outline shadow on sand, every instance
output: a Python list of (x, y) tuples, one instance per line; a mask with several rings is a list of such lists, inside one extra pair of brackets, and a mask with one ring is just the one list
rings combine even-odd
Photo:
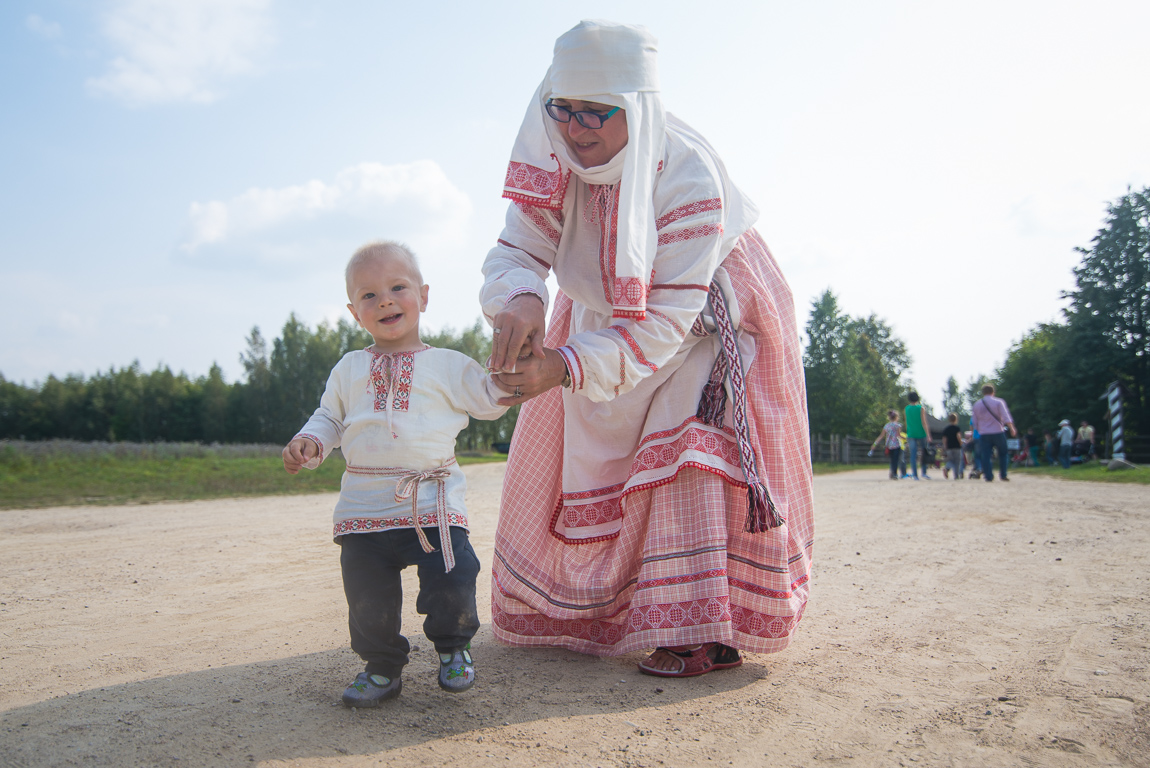
[[(343, 687), (362, 666), (350, 650), (334, 650), (243, 665), (223, 667), (82, 691), (0, 713), (0, 751), (7, 766), (36, 766), (48, 764), (194, 766), (351, 755), (384, 757), (391, 750), (442, 740), (479, 741), (482, 729), (553, 719), (561, 721), (586, 715), (624, 715), (652, 706), (686, 702), (758, 683), (767, 677), (767, 667), (753, 661), (737, 669), (679, 681), (639, 675), (635, 665), (642, 654), (602, 659), (561, 650), (509, 648), (494, 642), (485, 626), (473, 646), (478, 669), (477, 686), (465, 694), (449, 695), (436, 687), (437, 659), (427, 640), (413, 638), (418, 648), (405, 672), (403, 695), (375, 710), (350, 710), (339, 704)], [(575, 722), (556, 725), (556, 741), (581, 727)]]

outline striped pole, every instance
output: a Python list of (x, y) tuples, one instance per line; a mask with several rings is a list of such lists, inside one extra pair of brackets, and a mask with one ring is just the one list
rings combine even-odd
[(1110, 431), (1111, 459), (1125, 460), (1122, 415), (1122, 402), (1119, 384), (1115, 382), (1108, 387), (1107, 395), (1110, 417)]

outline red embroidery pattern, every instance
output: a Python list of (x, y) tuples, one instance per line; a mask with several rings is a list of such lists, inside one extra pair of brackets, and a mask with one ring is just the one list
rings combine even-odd
[(604, 295), (607, 302), (613, 305), (615, 292), (613, 286), (616, 268), (617, 228), (618, 205), (619, 201), (617, 185), (590, 185), (591, 194), (584, 217), (593, 223), (597, 222), (600, 227), (600, 243), (599, 256)]
[(620, 483), (607, 487), (576, 492), (564, 493), (562, 495), (563, 500), (567, 501), (587, 499), (618, 493), (625, 487), (625, 483)]
[(615, 396), (619, 394), (620, 387), (624, 385), (625, 383), (626, 363), (625, 356), (621, 348), (619, 351), (619, 368), (620, 384), (614, 387)]
[(314, 434), (301, 432), (296, 435), (295, 438), (308, 438), (315, 442), (319, 449), (319, 456), (322, 458), (325, 454), (324, 443), (316, 436)]
[[(538, 614), (513, 614), (506, 611), (497, 602), (492, 604), (492, 622), (504, 631), (522, 637), (558, 638), (563, 637), (586, 640), (602, 646), (616, 646), (628, 632), (704, 625), (729, 621), (737, 632), (766, 638), (784, 638), (790, 635), (803, 616), (802, 608), (793, 616), (779, 616), (756, 612), (738, 606), (730, 607), (729, 597), (721, 596), (688, 601), (625, 608), (609, 617), (597, 619), (563, 619), (551, 618)], [(613, 621), (624, 612), (628, 614), (625, 624)], [(496, 575), (495, 583), (501, 593), (507, 594)]]
[(706, 337), (712, 334), (707, 329), (702, 313), (696, 317), (691, 330), (692, 334), (698, 337)]
[[(403, 528), (416, 528), (411, 515), (398, 517), (384, 518), (356, 518), (337, 521), (334, 526), (333, 536), (337, 537), (346, 534), (371, 532)], [(447, 515), (449, 525), (458, 527), (469, 528), (467, 514), (452, 512)], [(418, 523), (419, 527), (436, 527), (438, 523), (438, 517), (434, 514), (420, 514)]]
[(730, 585), (751, 593), (766, 597), (781, 599), (790, 599), (793, 595), (793, 591), (784, 591), (772, 590), (731, 577), (729, 580)]
[[(366, 476), (375, 476), (398, 477), (411, 472), (412, 470), (399, 467), (367, 467), (349, 464), (346, 465), (346, 471), (350, 474)], [(457, 464), (456, 458), (453, 456), (442, 464), (443, 467), (448, 467)]]
[(721, 568), (719, 569), (714, 569), (694, 574), (689, 574), (640, 582), (635, 587), (636, 591), (667, 586), (673, 586), (715, 578), (726, 577), (727, 573), (726, 569)]
[(649, 368), (653, 372), (658, 371), (658, 367), (645, 358), (641, 348), (630, 333), (625, 329), (620, 326), (613, 326), (609, 328), (619, 334), (635, 356), (638, 362)]
[(375, 395), (374, 410), (378, 412), (385, 410), (390, 392), (394, 384), (394, 394), (391, 406), (395, 411), (407, 411), (409, 407), (415, 352), (402, 352), (391, 354), (373, 353), (374, 357), (370, 370), (370, 381)]
[(678, 603), (658, 604), (638, 607), (631, 610), (628, 617), (629, 630), (633, 632), (648, 630), (700, 625), (731, 621), (731, 615), (728, 596), (719, 596)]
[(689, 427), (677, 439), (671, 442), (648, 445), (639, 450), (632, 464), (631, 476), (641, 472), (659, 469), (675, 465), (683, 454), (689, 450), (717, 457), (731, 466), (740, 466), (738, 443), (731, 436), (721, 435), (709, 429)]
[(562, 514), (564, 526), (569, 529), (583, 527), (594, 526), (622, 519), (622, 498), (617, 496), (615, 498), (579, 505), (564, 505)]
[(627, 304), (638, 306), (645, 304), (647, 292), (647, 287), (639, 277), (614, 277), (614, 296), (613, 305)]
[(762, 614), (736, 606), (731, 610), (731, 621), (735, 630), (744, 634), (775, 639), (786, 637), (791, 634), (801, 619), (803, 614), (802, 608), (793, 616), (787, 617)]
[(549, 222), (544, 214), (535, 206), (519, 201), (514, 202), (521, 211), (544, 235), (550, 239), (553, 244), (558, 245), (560, 237), (560, 232)]
[(685, 337), (686, 333), (677, 322), (665, 314), (656, 310), (648, 308), (647, 313), (660, 318), (672, 326), (680, 337)]
[(558, 351), (562, 354), (567, 362), (569, 371), (572, 375), (573, 384), (572, 391), (582, 389), (584, 385), (584, 370), (578, 355), (573, 348), (567, 346), (559, 347)]
[(555, 171), (547, 171), (524, 162), (511, 162), (506, 173), (503, 197), (530, 206), (536, 205), (550, 209), (561, 208), (563, 199), (570, 177), (570, 171), (564, 173), (557, 157), (552, 153), (551, 158), (555, 160), (557, 166)]
[(680, 242), (711, 236), (717, 234), (721, 235), (723, 230), (721, 225), (715, 224), (704, 224), (664, 233), (658, 235), (658, 245), (663, 246), (671, 243)]
[[(565, 515), (565, 509), (562, 498), (557, 501), (551, 517), (549, 532), (554, 537), (565, 544), (572, 545), (588, 544), (611, 540), (618, 537), (619, 530), (603, 535), (590, 537), (570, 538), (561, 533), (558, 526), (558, 522), (561, 515)], [(616, 519), (621, 519), (621, 508), (619, 515)], [(592, 525), (596, 523), (587, 523), (583, 525)], [(577, 525), (572, 525), (571, 527), (584, 527)], [(568, 519), (564, 517), (564, 523)], [(609, 519), (602, 522), (610, 522)]]
[[(640, 448), (653, 441), (667, 438), (680, 432), (689, 425), (694, 424), (705, 426), (709, 429), (714, 429), (697, 417), (690, 417), (678, 426), (673, 428), (652, 432), (643, 437), (640, 443)], [(731, 440), (735, 440), (735, 434), (732, 429), (724, 427), (723, 431)]]
[(671, 223), (686, 217), (702, 212), (722, 209), (722, 201), (718, 198), (713, 198), (707, 200), (697, 201), (680, 207), (673, 210), (656, 220), (656, 230), (661, 230)]

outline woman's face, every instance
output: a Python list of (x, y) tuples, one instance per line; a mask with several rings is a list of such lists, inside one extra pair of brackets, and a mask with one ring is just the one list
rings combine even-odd
[[(618, 154), (627, 144), (628, 136), (625, 110), (620, 109), (602, 124), (602, 128), (596, 129), (585, 128), (574, 116), (568, 123), (559, 123), (564, 139), (573, 156), (586, 168), (590, 168), (606, 164)], [(552, 99), (553, 103), (575, 112), (590, 111), (605, 115), (612, 110), (611, 106), (589, 101), (562, 99)]]

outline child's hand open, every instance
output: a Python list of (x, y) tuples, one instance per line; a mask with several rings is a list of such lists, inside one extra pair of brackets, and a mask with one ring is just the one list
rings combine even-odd
[(285, 470), (290, 474), (297, 474), (304, 465), (319, 455), (319, 446), (309, 438), (294, 438), (283, 450), (282, 455)]

